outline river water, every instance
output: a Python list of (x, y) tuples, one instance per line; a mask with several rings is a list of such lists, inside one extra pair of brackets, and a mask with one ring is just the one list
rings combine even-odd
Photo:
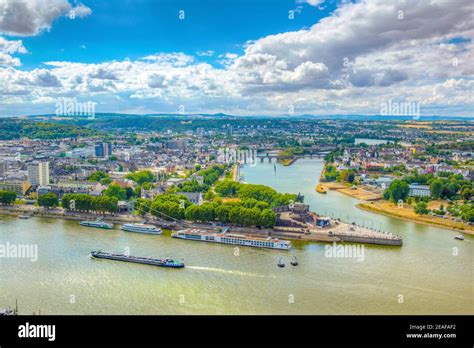
[[(467, 236), (463, 242), (452, 239), (456, 232), (414, 224), (355, 209), (356, 200), (335, 192), (322, 195), (313, 191), (323, 165), (318, 159), (302, 159), (288, 167), (278, 166), (275, 174), (273, 164), (266, 163), (244, 168), (244, 181), (269, 185), (282, 192), (301, 192), (312, 209), (319, 213), (339, 217), (345, 220), (401, 234), (404, 240), (404, 247), (365, 246), (363, 258), (326, 258), (326, 243), (295, 243), (291, 251), (267, 250), (243, 247), (236, 253), (233, 246), (186, 241), (170, 238), (169, 233), (159, 236), (123, 232), (118, 229), (104, 230), (82, 227), (75, 221), (33, 218), (26, 220), (0, 215), (0, 244), (30, 244), (38, 246), (38, 258), (35, 262), (21, 258), (0, 258), (0, 307), (12, 306), (18, 298), (20, 314), (31, 314), (40, 310), (42, 314), (473, 314), (473, 236)], [(186, 269), (168, 269), (89, 258), (89, 251), (98, 249), (114, 252), (130, 251), (132, 255), (143, 256), (184, 258)], [(300, 263), (296, 268), (289, 264), (291, 255), (296, 255)], [(286, 267), (278, 268), (276, 264), (280, 256), (286, 261)]]

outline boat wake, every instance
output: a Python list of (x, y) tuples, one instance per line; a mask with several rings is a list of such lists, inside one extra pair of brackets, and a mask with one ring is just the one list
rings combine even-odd
[(229, 270), (217, 268), (210, 267), (190, 266), (186, 266), (186, 268), (191, 269), (202, 271), (216, 272), (230, 274), (242, 276), (253, 277), (265, 278), (270, 277), (276, 277), (272, 276), (268, 276), (249, 272), (245, 272), (234, 270)]

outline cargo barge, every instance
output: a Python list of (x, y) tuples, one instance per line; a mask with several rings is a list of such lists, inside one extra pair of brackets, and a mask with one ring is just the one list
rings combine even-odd
[(159, 259), (144, 257), (128, 256), (130, 255), (108, 253), (100, 251), (91, 251), (90, 255), (93, 258), (102, 259), (106, 259), (118, 261), (137, 263), (150, 265), (162, 267), (175, 268), (184, 268), (185, 266), (183, 262), (171, 259), (172, 258)]

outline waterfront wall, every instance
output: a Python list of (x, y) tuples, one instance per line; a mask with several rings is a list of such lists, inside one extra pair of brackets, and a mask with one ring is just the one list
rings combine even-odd
[(338, 234), (334, 234), (335, 237), (339, 238), (341, 242), (350, 242), (370, 244), (384, 245), (393, 246), (402, 246), (402, 239), (390, 239), (371, 237), (358, 236), (350, 235)]

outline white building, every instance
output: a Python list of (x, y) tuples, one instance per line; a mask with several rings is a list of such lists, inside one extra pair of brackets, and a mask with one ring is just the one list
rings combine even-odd
[(34, 162), (27, 165), (28, 177), (29, 182), (34, 186), (48, 186), (50, 181), (49, 162)]
[(412, 197), (430, 197), (431, 195), (430, 189), (428, 185), (410, 184), (409, 187), (409, 196)]

